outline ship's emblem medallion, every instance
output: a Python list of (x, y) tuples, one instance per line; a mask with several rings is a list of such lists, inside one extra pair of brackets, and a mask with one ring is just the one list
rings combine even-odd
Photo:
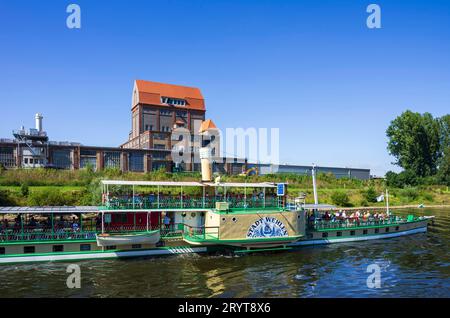
[(275, 237), (284, 237), (289, 235), (285, 226), (282, 222), (277, 219), (273, 217), (265, 217), (259, 219), (252, 224), (249, 228), (247, 234), (247, 238), (254, 238)]

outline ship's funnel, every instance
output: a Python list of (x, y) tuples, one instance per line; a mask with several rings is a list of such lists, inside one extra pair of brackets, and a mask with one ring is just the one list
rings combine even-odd
[(208, 182), (212, 181), (212, 177), (211, 156), (211, 152), (210, 148), (206, 147), (200, 148), (199, 153), (199, 154), (201, 162), (201, 166), (202, 182)]
[(38, 132), (42, 132), (43, 127), (42, 126), (42, 121), (43, 117), (42, 114), (38, 113), (35, 116), (35, 127)]

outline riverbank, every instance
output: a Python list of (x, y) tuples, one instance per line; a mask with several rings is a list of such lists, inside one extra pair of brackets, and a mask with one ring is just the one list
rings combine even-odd
[[(161, 170), (148, 173), (122, 172), (112, 169), (107, 169), (96, 172), (88, 169), (72, 170), (17, 169), (0, 171), (0, 206), (37, 206), (46, 205), (50, 206), (67, 205), (99, 205), (101, 201), (101, 194), (100, 179), (163, 181), (198, 181), (201, 177), (199, 173), (168, 173)], [(348, 209), (385, 209), (385, 202), (377, 202), (377, 197), (385, 193), (386, 187), (385, 181), (380, 179), (373, 180), (363, 180), (343, 178), (339, 179), (330, 174), (318, 174), (317, 179), (319, 203), (329, 204)], [(389, 203), (392, 208), (414, 208), (422, 204), (426, 206), (446, 207), (450, 205), (450, 191), (448, 186), (440, 185), (422, 185), (422, 186), (398, 188), (389, 188)], [(222, 182), (264, 182), (287, 183), (288, 194), (292, 199), (302, 194), (306, 194), (306, 203), (314, 203), (311, 177), (293, 174), (274, 174), (261, 176), (222, 176)], [(185, 195), (201, 195), (197, 189), (185, 189)], [(156, 189), (144, 188), (140, 189), (143, 194), (156, 191)]]

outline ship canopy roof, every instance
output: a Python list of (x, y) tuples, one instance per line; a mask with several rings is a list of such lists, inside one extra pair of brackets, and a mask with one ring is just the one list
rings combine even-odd
[(104, 185), (144, 186), (158, 186), (187, 187), (192, 186), (203, 187), (207, 186), (212, 187), (226, 187), (259, 188), (274, 188), (277, 186), (273, 183), (266, 182), (258, 183), (248, 183), (226, 182), (222, 183), (208, 182), (203, 183), (199, 182), (188, 182), (156, 181), (137, 181), (115, 180), (103, 180), (100, 182)]
[(94, 206), (46, 206), (40, 207), (42, 206), (30, 207), (20, 207), (17, 206), (13, 207), (0, 207), (0, 214), (15, 214), (19, 213), (34, 214), (45, 214), (49, 213), (56, 214), (65, 214), (65, 213), (69, 214), (86, 213), (95, 213), (99, 212), (98, 207)]

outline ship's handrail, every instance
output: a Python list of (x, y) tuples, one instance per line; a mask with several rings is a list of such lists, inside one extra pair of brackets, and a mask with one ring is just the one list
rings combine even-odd
[(185, 224), (184, 223), (183, 237), (190, 239), (199, 240), (212, 239), (219, 240), (220, 238), (220, 227), (218, 226), (192, 226)]
[(230, 197), (226, 198), (221, 197), (213, 198), (204, 198), (206, 199), (198, 198), (161, 198), (158, 200), (148, 198), (136, 198), (135, 196), (134, 203), (132, 198), (126, 199), (111, 199), (108, 201), (106, 206), (102, 206), (101, 209), (106, 210), (131, 210), (140, 209), (138, 210), (147, 209), (176, 209), (205, 208), (214, 209), (216, 202), (228, 202), (231, 209), (232, 208), (244, 208), (279, 207), (279, 203), (277, 199), (272, 197), (264, 199), (250, 197), (246, 200), (239, 198), (234, 198)]
[[(3, 229), (0, 230), (0, 243), (10, 242), (33, 241), (84, 240), (94, 240), (97, 234), (102, 232), (101, 226), (97, 226), (87, 226), (82, 230), (76, 230), (69, 228), (45, 228), (32, 228), (17, 229), (13, 228)], [(114, 233), (121, 234), (142, 232), (160, 229), (162, 237), (170, 237), (181, 236), (182, 232), (182, 227), (178, 224), (172, 224), (167, 227), (156, 225), (149, 225), (148, 227), (145, 225), (121, 225), (113, 226), (105, 225), (103, 229), (104, 233)]]
[(420, 219), (416, 218), (410, 218), (406, 219), (399, 216), (391, 216), (387, 218), (382, 219), (371, 217), (367, 219), (359, 218), (334, 219), (330, 220), (326, 220), (322, 218), (316, 219), (312, 222), (307, 222), (310, 229), (318, 230), (333, 229), (340, 229), (362, 227), (381, 226), (386, 225), (390, 225), (401, 224), (416, 221)]

